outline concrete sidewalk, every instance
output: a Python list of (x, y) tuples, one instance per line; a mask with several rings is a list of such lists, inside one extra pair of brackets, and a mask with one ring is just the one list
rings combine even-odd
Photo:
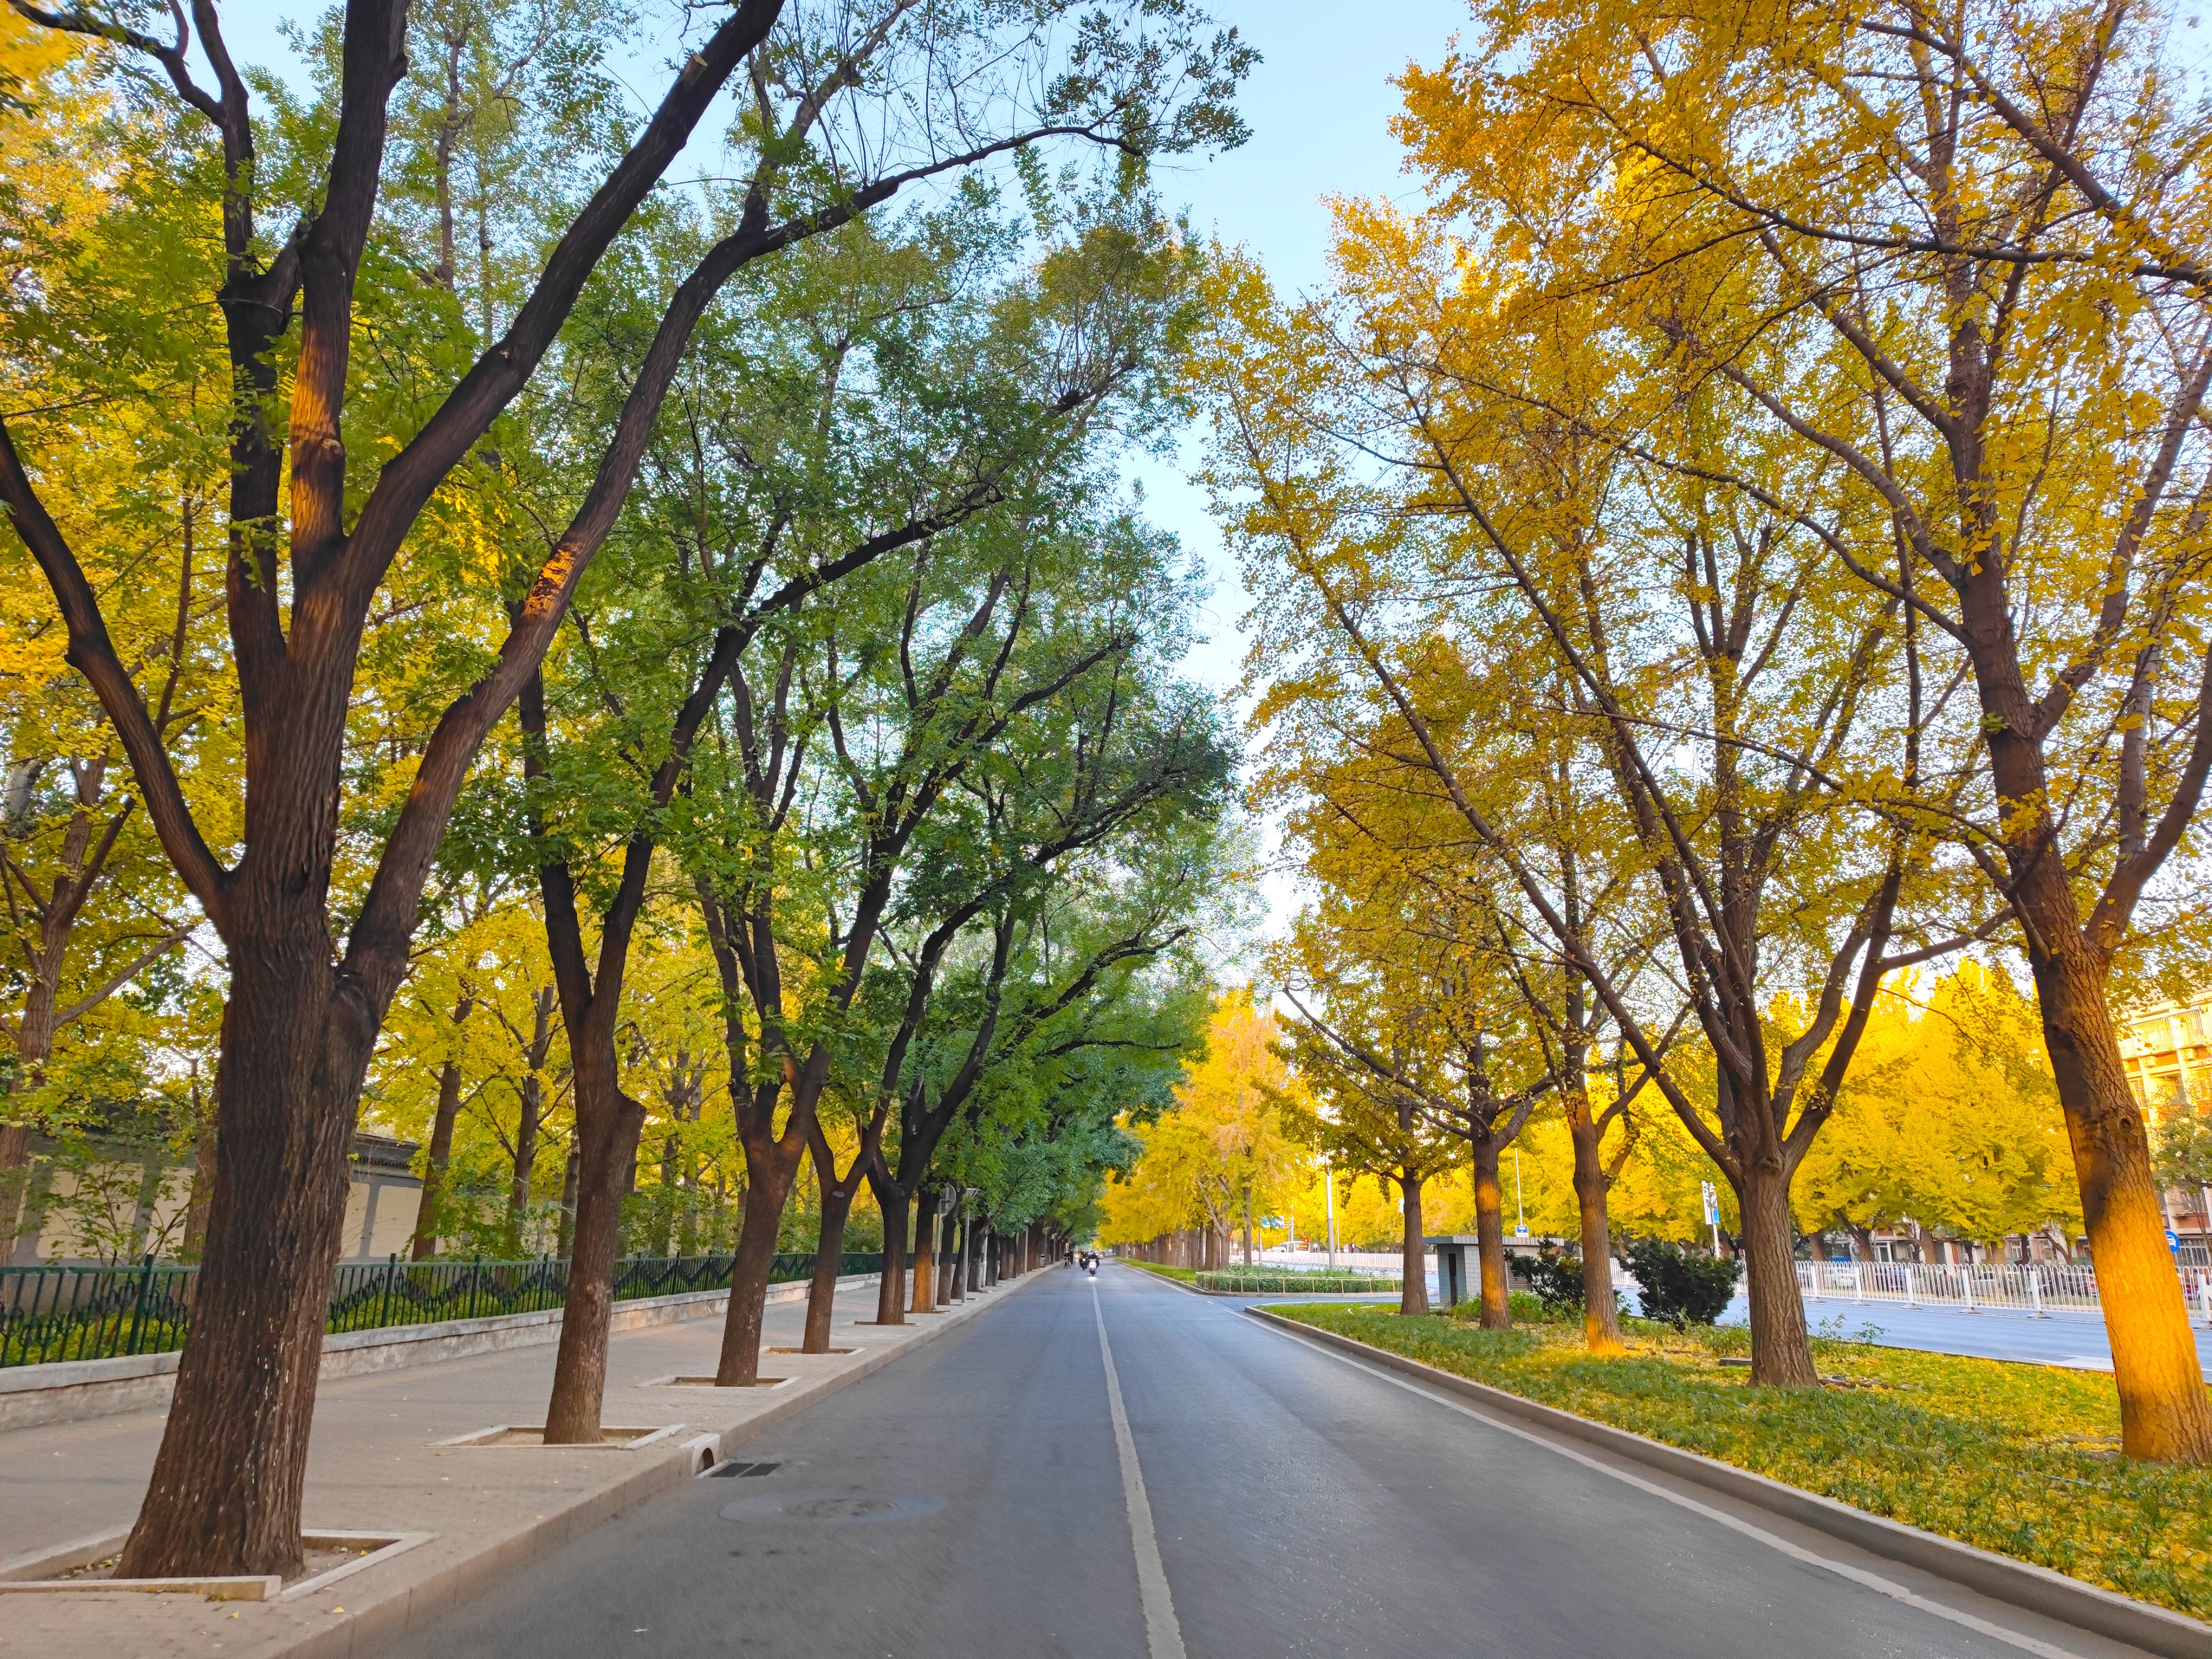
[[(459, 1447), (436, 1443), (495, 1425), (542, 1423), (556, 1350), (550, 1345), (324, 1382), (318, 1396), (303, 1518), (313, 1529), (435, 1534), (431, 1540), (304, 1599), (240, 1603), (136, 1592), (0, 1595), (0, 1658), (97, 1659), (176, 1654), (298, 1657), (367, 1654), (623, 1510), (696, 1472), (699, 1436), (714, 1436), (713, 1453), (887, 1362), (908, 1347), (985, 1310), (1049, 1270), (1041, 1270), (902, 1327), (874, 1327), (874, 1287), (846, 1292), (833, 1322), (832, 1346), (850, 1351), (823, 1357), (763, 1352), (761, 1372), (785, 1383), (742, 1391), (649, 1384), (673, 1375), (712, 1374), (723, 1325), (718, 1317), (618, 1333), (612, 1338), (604, 1421), (610, 1426), (682, 1427), (647, 1448)], [(0, 1565), (128, 1526), (137, 1512), (163, 1426), (156, 1411), (0, 1433)], [(768, 1308), (765, 1348), (798, 1346), (805, 1306), (796, 1301)]]

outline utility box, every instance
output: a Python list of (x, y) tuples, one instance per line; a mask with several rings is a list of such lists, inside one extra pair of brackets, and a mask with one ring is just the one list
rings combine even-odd
[(1423, 1242), (1425, 1248), (1435, 1252), (1437, 1265), (1438, 1306), (1448, 1309), (1462, 1302), (1479, 1298), (1480, 1274), (1478, 1237), (1455, 1235), (1425, 1237)]

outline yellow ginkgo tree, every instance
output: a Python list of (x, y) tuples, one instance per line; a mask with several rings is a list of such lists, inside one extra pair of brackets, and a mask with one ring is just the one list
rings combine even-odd
[[(1924, 684), (1966, 690), (1941, 726), (1942, 761), (1877, 791), (1946, 842), (1983, 884), (1961, 930), (2015, 942), (2027, 957), (2103, 1297), (2130, 1455), (2212, 1461), (2212, 1406), (2168, 1252), (2146, 1124), (2120, 1064), (2113, 989), (2161, 967), (2173, 981), (2203, 957), (2206, 914), (2191, 834), (2212, 757), (2212, 593), (2205, 581), (2212, 489), (2212, 211), (2201, 163), (2212, 123), (2168, 11), (2097, 3), (1744, 7), (1694, 0), (1660, 15), (1612, 0), (1497, 0), (1480, 6), (1470, 49), (1409, 78), (1401, 133), (1478, 261), (1509, 270), (1516, 325), (1531, 337), (1603, 340), (1615, 374), (1602, 397), (1547, 410), (1587, 442), (1753, 505), (1821, 553), (1823, 588), (1857, 587), (1918, 640)], [(1695, 422), (1725, 421), (1741, 441), (1717, 456)]]

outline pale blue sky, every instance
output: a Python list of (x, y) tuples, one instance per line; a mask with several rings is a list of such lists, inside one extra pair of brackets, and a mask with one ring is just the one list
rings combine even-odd
[[(1324, 0), (1212, 0), (1212, 10), (1234, 26), (1264, 54), (1241, 103), (1253, 137), (1242, 149), (1162, 178), (1166, 199), (1188, 206), (1194, 228), (1259, 254), (1279, 290), (1310, 290), (1324, 282), (1330, 224), (1327, 199), (1335, 196), (1409, 198), (1419, 185), (1400, 169), (1400, 151), (1387, 126), (1400, 104), (1392, 80), (1409, 61), (1437, 64), (1468, 15), (1466, 0), (1373, 0), (1364, 7), (1326, 3)], [(1207, 561), (1217, 589), (1206, 621), (1210, 641), (1191, 657), (1191, 672), (1217, 689), (1228, 689), (1240, 675), (1244, 647), (1234, 629), (1246, 602), (1206, 514), (1205, 500), (1175, 466), (1148, 466), (1141, 471), (1155, 517)]]
[[(1466, 0), (1373, 0), (1364, 8), (1324, 3), (1324, 0), (1212, 0), (1215, 14), (1237, 27), (1264, 55), (1241, 103), (1253, 137), (1242, 149), (1161, 179), (1167, 200), (1188, 206), (1194, 228), (1259, 254), (1279, 292), (1314, 290), (1327, 280), (1331, 197), (1378, 197), (1407, 200), (1419, 185), (1400, 169), (1400, 151), (1387, 126), (1401, 100), (1391, 81), (1410, 61), (1437, 64), (1468, 15)], [(1176, 465), (1152, 465), (1140, 470), (1154, 520), (1175, 531), (1206, 563), (1215, 590), (1200, 623), (1208, 637), (1188, 659), (1192, 676), (1224, 692), (1240, 679), (1246, 643), (1236, 629), (1248, 601), (1207, 514), (1205, 499)], [(1298, 901), (1290, 880), (1272, 872), (1261, 881), (1270, 935), (1283, 932)], [(1263, 825), (1266, 854), (1276, 852), (1276, 824)]]

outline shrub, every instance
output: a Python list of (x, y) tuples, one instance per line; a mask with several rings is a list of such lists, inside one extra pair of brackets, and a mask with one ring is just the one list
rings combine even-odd
[[(1537, 1322), (1559, 1317), (1557, 1311), (1548, 1308), (1532, 1291), (1513, 1289), (1509, 1291), (1507, 1299), (1509, 1317), (1516, 1325)], [(1454, 1305), (1449, 1311), (1452, 1318), (1472, 1324), (1480, 1322), (1480, 1302), (1479, 1297), (1471, 1297)]]
[(1734, 1294), (1739, 1270), (1736, 1261), (1718, 1259), (1668, 1240), (1653, 1238), (1632, 1241), (1620, 1254), (1639, 1288), (1644, 1316), (1684, 1328), (1689, 1324), (1713, 1325)]
[(1580, 1256), (1547, 1243), (1534, 1259), (1516, 1255), (1509, 1258), (1510, 1273), (1522, 1279), (1547, 1310), (1559, 1311), (1582, 1307), (1583, 1301), (1583, 1268)]

